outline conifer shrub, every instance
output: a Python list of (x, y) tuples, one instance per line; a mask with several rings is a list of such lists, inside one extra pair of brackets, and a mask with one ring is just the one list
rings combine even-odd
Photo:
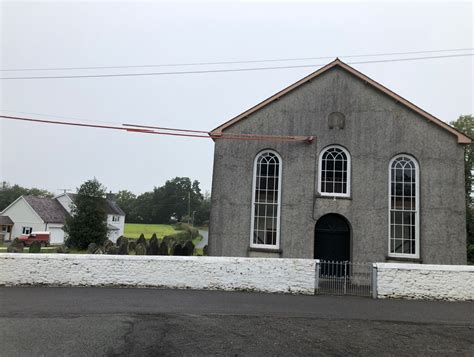
[(146, 243), (147, 243), (143, 233), (141, 235), (140, 233), (139, 239), (138, 237), (137, 244), (143, 243), (142, 244), (146, 245)]
[(183, 252), (182, 253), (182, 248), (181, 244), (177, 243), (175, 243), (172, 248), (172, 255), (177, 256), (181, 256)]
[(135, 254), (138, 255), (146, 255), (146, 246), (142, 243), (138, 243), (135, 248)]
[(121, 237), (120, 244), (117, 249), (119, 255), (127, 255), (129, 254), (128, 247), (128, 239), (124, 237)]
[(159, 241), (155, 234), (150, 240), (147, 253), (149, 255), (158, 255), (159, 253)]
[(183, 255), (190, 256), (194, 255), (194, 253), (195, 247), (191, 240), (190, 242), (189, 240), (184, 244), (183, 251)]
[(136, 242), (134, 241), (130, 241), (128, 246), (128, 250), (131, 251), (135, 251), (136, 246)]
[(168, 244), (163, 240), (160, 245), (159, 248), (159, 255), (168, 255), (169, 253)]
[(208, 256), (208, 245), (205, 245), (203, 248), (203, 254), (204, 256)]
[(29, 249), (29, 253), (40, 253), (41, 251), (41, 242), (37, 241), (33, 241), (30, 246)]

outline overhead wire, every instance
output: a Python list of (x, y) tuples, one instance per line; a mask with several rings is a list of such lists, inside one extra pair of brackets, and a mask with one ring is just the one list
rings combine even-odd
[(381, 53), (332, 56), (306, 57), (283, 58), (271, 59), (242, 60), (224, 61), (219, 61), (176, 63), (154, 64), (132, 65), (97, 66), (67, 67), (18, 68), (14, 68), (0, 69), (0, 71), (6, 72), (19, 71), (55, 71), (78, 70), (114, 69), (133, 68), (167, 67), (194, 66), (220, 65), (227, 64), (243, 64), (254, 63), (277, 62), (298, 61), (309, 60), (330, 59), (338, 57), (345, 58), (378, 57), (398, 55), (409, 55), (414, 54), (437, 53), (467, 51), (474, 50), (474, 48), (459, 48), (455, 49), (426, 50), (418, 51), (392, 52)]
[[(236, 72), (259, 71), (270, 70), (289, 69), (302, 68), (319, 67), (327, 64), (306, 64), (304, 65), (297, 65), (281, 66), (265, 67), (243, 68), (221, 69), (215, 69), (191, 71), (156, 72), (136, 73), (121, 73), (101, 74), (79, 75), (47, 76), (14, 77), (0, 77), (0, 80), (31, 80), (54, 79), (64, 79), (87, 78), (123, 77), (153, 76), (174, 75), (201, 74), (214, 73)], [(474, 52), (467, 54), (444, 55), (434, 56), (415, 57), (362, 61), (348, 62), (346, 63), (351, 65), (358, 64), (384, 63), (391, 62), (398, 62), (424, 60), (433, 59), (448, 58), (474, 56)]]

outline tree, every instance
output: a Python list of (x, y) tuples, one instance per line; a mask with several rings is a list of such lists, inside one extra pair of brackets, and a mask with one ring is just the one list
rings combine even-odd
[[(474, 143), (465, 146), (465, 183), (466, 205), (466, 214), (467, 236), (468, 243), (474, 244), (474, 209), (472, 192), (474, 161)], [(455, 128), (472, 138), (474, 138), (474, 117), (471, 115), (461, 115), (457, 120), (451, 123)]]
[(50, 197), (48, 198), (54, 197), (52, 193), (46, 190), (35, 188), (28, 189), (20, 186), (16, 184), (12, 186), (8, 182), (0, 183), (0, 211), (2, 211), (12, 203), (19, 197), (23, 195), (31, 195), (39, 197)]
[(71, 216), (67, 218), (63, 229), (68, 235), (66, 245), (71, 248), (86, 249), (91, 242), (101, 246), (107, 238), (107, 225), (106, 202), (105, 198), (106, 190), (95, 178), (82, 184), (79, 188), (71, 212)]
[(127, 190), (121, 190), (115, 195), (116, 202), (121, 209), (125, 212), (126, 216), (126, 222), (137, 222), (137, 218), (135, 214), (135, 210), (137, 202), (137, 196), (131, 192)]

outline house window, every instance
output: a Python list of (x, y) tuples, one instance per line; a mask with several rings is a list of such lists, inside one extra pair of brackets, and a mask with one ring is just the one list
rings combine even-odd
[(32, 227), (22, 227), (22, 234), (25, 234), (26, 235), (31, 233), (32, 231)]
[(390, 161), (390, 173), (389, 216), (389, 256), (397, 257), (419, 257), (419, 170), (417, 162), (413, 157), (404, 154), (397, 156)]
[(120, 216), (112, 216), (112, 221), (115, 222), (119, 222), (120, 220)]
[(318, 192), (323, 196), (330, 196), (332, 197), (337, 196), (350, 197), (350, 155), (347, 150), (339, 146), (331, 146), (326, 148), (320, 153), (319, 160)]
[(253, 189), (251, 227), (251, 239), (250, 246), (254, 247), (279, 249), (280, 204), (281, 198), (281, 176), (282, 164), (281, 157), (274, 151), (267, 150), (258, 154), (254, 163)]

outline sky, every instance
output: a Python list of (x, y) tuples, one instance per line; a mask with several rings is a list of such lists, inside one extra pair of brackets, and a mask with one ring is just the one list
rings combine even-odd
[[(70, 2), (34, 2), (2, 1), (0, 7), (0, 69), (137, 65), (333, 56), (346, 61), (414, 57), (424, 55), (351, 58), (347, 55), (467, 48), (473, 48), (473, 6), (471, 2), (403, 2), (399, 3), (321, 2), (206, 2)], [(0, 72), (0, 77), (80, 74), (133, 73), (309, 64), (315, 67), (260, 71), (154, 76), (27, 80), (0, 80), (0, 114), (69, 121), (76, 119), (120, 124), (128, 123), (202, 130), (209, 131), (332, 60), (322, 59), (288, 62), (169, 67), (59, 71)], [(84, 181), (95, 177), (111, 191), (127, 189), (137, 194), (150, 190), (177, 176), (187, 176), (200, 182), (203, 192), (212, 188), (213, 140), (158, 136), (88, 128), (66, 127), (0, 120), (0, 181), (46, 189), (58, 194), (65, 188), (74, 190)], [(354, 64), (355, 68), (444, 121), (449, 122), (461, 115), (473, 113), (473, 56), (418, 61)]]

